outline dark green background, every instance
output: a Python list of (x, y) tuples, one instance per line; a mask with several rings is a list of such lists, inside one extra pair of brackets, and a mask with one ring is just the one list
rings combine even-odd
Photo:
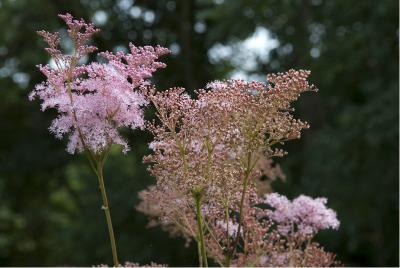
[[(325, 231), (318, 238), (328, 250), (336, 252), (345, 265), (382, 266), (399, 266), (398, 145), (398, 0), (379, 1), (319, 0), (306, 1), (230, 0), (132, 1), (0, 0), (0, 266), (91, 265), (112, 261), (96, 178), (89, 170), (83, 157), (68, 155), (65, 151), (65, 141), (59, 142), (46, 131), (55, 112), (40, 112), (38, 102), (28, 102), (27, 94), (43, 77), (34, 65), (49, 61), (43, 49), (45, 45), (34, 32), (41, 29), (56, 30), (63, 26), (56, 14), (66, 12), (90, 20), (100, 9), (108, 14), (108, 20), (94, 41), (103, 50), (126, 45), (131, 41), (138, 45), (147, 44), (180, 47), (179, 53), (163, 57), (168, 67), (155, 75), (154, 81), (160, 89), (172, 86), (184, 86), (191, 90), (204, 86), (208, 80), (227, 78), (235, 68), (241, 68), (241, 62), (232, 63), (230, 56), (216, 62), (209, 59), (209, 49), (219, 43), (231, 47), (235, 55), (238, 42), (250, 37), (257, 27), (265, 27), (279, 43), (266, 60), (259, 59), (256, 67), (247, 74), (262, 74), (294, 68), (311, 69), (311, 80), (321, 90), (316, 94), (305, 94), (296, 105), (296, 114), (312, 124), (301, 140), (288, 143), (289, 156), (279, 160), (288, 179), (286, 183), (274, 184), (275, 189), (292, 197), (302, 193), (313, 196), (327, 196), (330, 206), (337, 211), (341, 224), (339, 231)], [(146, 229), (147, 218), (133, 209), (138, 202), (137, 193), (152, 182), (141, 159), (148, 151), (149, 134), (127, 131), (132, 150), (127, 156), (115, 152), (107, 163), (105, 172), (121, 259), (143, 263), (154, 261), (175, 266), (197, 265), (195, 247), (185, 248), (183, 239), (171, 238), (160, 229)], [(139, 18), (131, 18), (132, 3), (146, 12)]]

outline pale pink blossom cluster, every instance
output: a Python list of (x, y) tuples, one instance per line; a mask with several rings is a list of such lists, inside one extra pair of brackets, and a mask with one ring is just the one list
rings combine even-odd
[[(222, 266), (328, 266), (336, 264), (334, 254), (327, 252), (312, 240), (317, 231), (331, 226), (336, 227), (329, 215), (336, 220), (334, 212), (326, 208), (324, 199), (309, 199), (300, 196), (293, 204), (288, 200), (284, 204), (284, 198), (276, 198), (277, 206), (290, 209), (287, 215), (283, 213), (273, 216), (274, 211), (262, 209), (263, 195), (271, 191), (271, 181), (286, 178), (278, 166), (272, 159), (287, 154), (279, 146), (290, 140), (300, 138), (302, 130), (309, 127), (308, 123), (295, 118), (292, 114), (293, 109), (291, 105), (302, 93), (317, 90), (306, 80), (311, 72), (303, 70), (290, 70), (284, 73), (267, 75), (268, 84), (238, 80), (213, 81), (203, 89), (197, 90), (194, 97), (189, 96), (183, 88), (173, 88), (160, 92), (151, 87), (145, 94), (150, 103), (155, 106), (157, 120), (146, 125), (154, 137), (149, 146), (152, 152), (143, 160), (150, 164), (149, 171), (156, 179), (156, 184), (143, 191), (139, 195), (142, 201), (137, 208), (151, 217), (150, 226), (159, 225), (172, 235), (181, 235), (189, 241), (194, 240), (198, 245), (200, 266), (204, 261), (206, 255)], [(294, 220), (292, 211), (296, 211), (296, 234), (282, 231)]]
[(316, 233), (320, 230), (332, 228), (337, 230), (340, 224), (336, 216), (336, 212), (326, 207), (327, 199), (325, 198), (318, 198), (314, 199), (305, 195), (301, 195), (292, 201), (291, 201), (286, 197), (277, 193), (266, 194), (265, 197), (264, 202), (275, 209), (268, 211), (268, 216), (277, 223), (279, 232), (285, 235), (297, 233), (303, 235), (311, 235)]
[(37, 85), (30, 95), (30, 99), (38, 98), (42, 100), (42, 110), (53, 108), (57, 110), (59, 114), (50, 126), (50, 130), (58, 139), (69, 134), (69, 142), (66, 150), (72, 154), (76, 151), (80, 152), (87, 149), (96, 154), (106, 150), (113, 144), (122, 145), (124, 153), (129, 150), (128, 143), (119, 135), (120, 127), (143, 128), (144, 124), (143, 112), (140, 108), (148, 103), (143, 96), (137, 89), (148, 84), (147, 78), (150, 78), (157, 69), (165, 67), (163, 63), (157, 61), (158, 57), (169, 52), (166, 48), (149, 46), (139, 47), (129, 44), (130, 49), (129, 53), (118, 52), (114, 54), (109, 51), (97, 54), (106, 59), (106, 63), (92, 62), (88, 64), (79, 64), (88, 54), (97, 50), (96, 46), (86, 45), (92, 36), (99, 31), (93, 25), (80, 20), (76, 20), (69, 14), (59, 16), (67, 23), (69, 36), (75, 45), (72, 55), (65, 55), (58, 49), (61, 39), (58, 33), (51, 33), (43, 31), (38, 32), (49, 45), (48, 52), (52, 57), (55, 67), (49, 65), (39, 66), (42, 73), (47, 77), (46, 81)]

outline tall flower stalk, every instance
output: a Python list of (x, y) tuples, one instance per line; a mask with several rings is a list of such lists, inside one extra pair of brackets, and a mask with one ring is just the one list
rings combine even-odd
[(67, 54), (58, 49), (62, 40), (58, 32), (52, 33), (45, 31), (38, 32), (44, 39), (49, 46), (46, 50), (52, 58), (53, 64), (39, 65), (40, 71), (46, 76), (47, 80), (37, 85), (30, 95), (30, 99), (39, 98), (42, 102), (42, 110), (50, 108), (57, 109), (58, 117), (54, 119), (49, 129), (58, 139), (68, 135), (69, 141), (67, 148), (68, 153), (84, 152), (94, 173), (98, 179), (102, 200), (102, 208), (105, 213), (114, 266), (120, 265), (117, 250), (117, 244), (114, 232), (103, 172), (104, 165), (113, 144), (123, 146), (123, 153), (129, 152), (129, 147), (118, 131), (124, 127), (130, 127), (131, 129), (144, 128), (144, 122), (142, 109), (147, 103), (139, 88), (148, 84), (147, 79), (159, 68), (164, 68), (166, 64), (156, 61), (160, 56), (169, 52), (166, 48), (158, 47), (139, 47), (129, 44), (130, 53), (119, 52), (115, 53), (107, 52), (98, 53), (106, 62), (92, 62), (84, 64), (88, 54), (96, 51), (97, 47), (87, 44), (92, 36), (100, 30), (82, 20), (76, 20), (70, 14), (58, 15), (64, 20), (68, 27), (68, 35), (74, 45), (71, 53)]
[(116, 241), (114, 233), (110, 209), (106, 190), (103, 173), (103, 168), (106, 156), (108, 153), (107, 151), (104, 155), (100, 155), (96, 160), (94, 164), (95, 168), (94, 170), (93, 170), (97, 177), (99, 182), (99, 187), (101, 192), (102, 200), (103, 203), (102, 208), (104, 211), (106, 218), (107, 225), (108, 229), (108, 231), (111, 247), (114, 266), (118, 266), (119, 264)]

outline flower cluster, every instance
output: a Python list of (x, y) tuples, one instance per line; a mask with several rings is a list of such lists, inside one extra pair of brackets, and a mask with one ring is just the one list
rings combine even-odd
[(142, 94), (134, 90), (148, 83), (146, 79), (151, 77), (158, 68), (162, 68), (166, 65), (157, 61), (159, 56), (168, 53), (168, 49), (148, 46), (142, 47), (136, 47), (130, 43), (130, 53), (118, 52), (114, 54), (110, 52), (98, 53), (108, 62), (92, 62), (88, 64), (82, 64), (88, 54), (97, 50), (95, 46), (87, 44), (92, 36), (99, 31), (93, 25), (82, 20), (74, 20), (70, 14), (60, 15), (68, 27), (68, 34), (74, 45), (72, 55), (63, 54), (59, 47), (61, 40), (59, 33), (52, 33), (44, 31), (37, 32), (42, 36), (49, 46), (46, 50), (51, 56), (55, 66), (47, 65), (39, 67), (42, 73), (47, 77), (46, 81), (37, 85), (35, 89), (30, 95), (30, 99), (38, 98), (42, 100), (42, 110), (53, 108), (57, 110), (59, 114), (50, 126), (50, 130), (58, 139), (69, 134), (69, 143), (66, 150), (71, 154), (87, 149), (96, 154), (106, 150), (113, 144), (121, 144), (126, 152), (130, 148), (119, 133), (120, 127), (143, 128), (144, 122), (141, 107), (147, 104)]
[[(303, 211), (297, 210), (299, 217), (306, 216), (297, 224), (299, 228), (313, 231), (301, 236), (289, 236), (278, 231), (274, 225), (281, 223), (272, 217), (272, 211), (257, 207), (266, 201), (260, 196), (271, 191), (269, 183), (278, 178), (285, 179), (279, 167), (273, 163), (272, 158), (282, 156), (287, 153), (275, 146), (290, 140), (300, 138), (301, 130), (309, 127), (307, 123), (294, 118), (291, 114), (291, 102), (295, 101), (301, 93), (316, 89), (306, 81), (310, 72), (291, 70), (285, 73), (267, 75), (268, 84), (238, 80), (216, 81), (208, 84), (206, 88), (196, 91), (196, 98), (192, 98), (181, 88), (174, 88), (161, 92), (150, 89), (144, 94), (156, 109), (158, 119), (146, 126), (153, 133), (154, 139), (149, 146), (153, 153), (143, 159), (150, 164), (149, 169), (157, 181), (155, 185), (140, 193), (141, 203), (137, 208), (151, 217), (151, 225), (159, 224), (173, 235), (183, 235), (189, 242), (192, 238), (197, 241), (200, 253), (204, 243), (208, 256), (223, 266), (237, 265), (242, 266), (277, 266), (300, 265), (328, 266), (334, 264), (334, 255), (326, 252), (315, 243), (308, 243), (317, 230), (326, 228), (326, 223), (321, 224), (327, 218), (319, 219), (318, 215), (322, 211), (315, 202), (319, 204), (322, 199), (311, 202), (305, 197), (298, 197), (298, 204), (306, 203), (309, 207)], [(311, 261), (307, 256), (313, 249), (319, 257)], [(200, 214), (196, 209), (199, 202), (201, 207)], [(268, 180), (260, 180), (266, 176)]]
[[(279, 229), (279, 221), (269, 215), (270, 210), (263, 208), (263, 204), (265, 204), (265, 200), (258, 195), (255, 188), (250, 188), (248, 196), (246, 198), (243, 219), (244, 219), (243, 230), (240, 235), (242, 242), (241, 246), (243, 250), (239, 250), (231, 263), (234, 266), (270, 266), (274, 267), (279, 266), (319, 266), (336, 266), (341, 264), (335, 260), (335, 255), (326, 251), (315, 242), (311, 240), (316, 233), (281, 233)], [(306, 199), (314, 201), (311, 197), (301, 196), (297, 199)], [(223, 245), (226, 246), (222, 238)], [(274, 193), (269, 195), (278, 195)], [(312, 226), (314, 224), (308, 223)]]
[(291, 202), (284, 196), (274, 193), (266, 195), (264, 202), (274, 208), (274, 211), (269, 211), (268, 216), (276, 222), (278, 223), (278, 228), (281, 234), (286, 235), (290, 232), (297, 232), (302, 235), (309, 235), (314, 234), (320, 230), (332, 228), (337, 230), (340, 224), (336, 217), (336, 214), (333, 210), (326, 207), (327, 199), (325, 198), (319, 198), (313, 199), (307, 196), (302, 195), (298, 197)]
[[(338, 266), (342, 264), (335, 260), (335, 254), (327, 252), (317, 243), (311, 240), (316, 233), (287, 232), (283, 233), (279, 227), (280, 222), (270, 216), (271, 209), (262, 208), (266, 200), (257, 194), (257, 189), (253, 186), (248, 189), (244, 204), (243, 215), (243, 224), (239, 234), (240, 244), (237, 251), (229, 260), (229, 265), (226, 261), (229, 256), (229, 250), (235, 241), (239, 227), (237, 215), (239, 210), (238, 205), (233, 204), (227, 211), (223, 211), (209, 202), (202, 205), (202, 211), (204, 216), (205, 236), (208, 256), (222, 266), (246, 267), (250, 266), (273, 267), (303, 266), (315, 267)], [(177, 196), (176, 202), (172, 204), (168, 197), (171, 192), (160, 192), (153, 186), (139, 195), (143, 202), (138, 206), (139, 210), (147, 214), (152, 219), (149, 226), (159, 225), (173, 236), (178, 235), (184, 236), (189, 243), (193, 239), (197, 241), (198, 237), (198, 231), (196, 226), (195, 213), (189, 199), (184, 202)], [(338, 223), (336, 219), (332, 219), (334, 224)], [(314, 226), (312, 222), (309, 226)], [(309, 197), (304, 197), (311, 200)]]
[(180, 88), (174, 88), (163, 92), (149, 91), (146, 96), (155, 106), (160, 124), (155, 123), (148, 126), (154, 135), (154, 140), (149, 147), (155, 152), (144, 159), (152, 164), (150, 171), (157, 178), (158, 184), (169, 187), (189, 196), (193, 188), (204, 188), (208, 197), (219, 196), (227, 202), (233, 197), (245, 179), (255, 175), (255, 171), (265, 172), (260, 164), (262, 159), (270, 159), (275, 156), (283, 156), (285, 152), (272, 146), (276, 144), (281, 144), (288, 140), (299, 138), (301, 129), (308, 128), (308, 123), (292, 118), (290, 103), (298, 98), (300, 93), (315, 89), (307, 83), (308, 71), (299, 71), (291, 70), (287, 73), (268, 76), (269, 84), (257, 82), (247, 82), (240, 80), (233, 80), (214, 82), (207, 85), (207, 89), (202, 89), (197, 92), (197, 99), (193, 99)]

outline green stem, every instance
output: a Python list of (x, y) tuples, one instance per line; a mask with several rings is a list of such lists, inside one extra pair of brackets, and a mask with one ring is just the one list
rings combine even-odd
[(109, 235), (111, 246), (113, 261), (115, 267), (119, 266), (119, 264), (116, 245), (112, 223), (110, 210), (107, 197), (104, 180), (103, 173), (103, 161), (98, 161), (97, 164), (97, 170), (96, 174), (98, 178), (102, 197), (103, 204), (102, 209), (104, 210), (107, 222), (107, 224)]
[(241, 196), (241, 200), (239, 210), (239, 223), (236, 235), (236, 237), (231, 250), (229, 254), (228, 252), (229, 259), (231, 259), (235, 253), (237, 245), (238, 245), (242, 225), (243, 218), (243, 214), (244, 202), (247, 188), (250, 176), (252, 170), (251, 159), (252, 156), (250, 152), (248, 153), (247, 162), (247, 169), (246, 167), (244, 182), (242, 191)]
[(240, 207), (239, 212), (239, 224), (238, 228), (234, 245), (233, 249), (233, 253), (235, 252), (237, 244), (238, 244), (240, 234), (242, 225), (243, 217), (243, 210), (245, 197), (248, 183), (249, 179), (249, 176), (246, 176), (243, 187), (242, 191)]
[(198, 236), (197, 241), (198, 250), (199, 262), (199, 267), (203, 267), (202, 251), (201, 246), (200, 240)]
[(198, 189), (192, 191), (195, 202), (198, 228), (198, 241), (200, 250), (199, 251), (200, 255), (199, 257), (199, 261), (200, 267), (208, 267), (207, 257), (206, 253), (204, 237), (203, 225), (203, 221), (201, 211), (201, 202), (202, 190)]
[(225, 214), (227, 225), (226, 224), (227, 233), (226, 231), (227, 239), (227, 244), (228, 254), (226, 255), (225, 264), (226, 267), (230, 267), (230, 262), (231, 260), (229, 252), (230, 248), (230, 242), (229, 225), (229, 208), (227, 204), (225, 206)]

